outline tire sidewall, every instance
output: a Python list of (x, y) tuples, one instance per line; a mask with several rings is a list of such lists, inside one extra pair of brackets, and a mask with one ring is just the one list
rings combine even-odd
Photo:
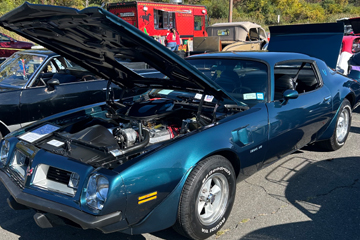
[[(334, 140), (333, 138), (334, 143), (338, 149), (339, 148), (342, 147), (345, 143), (348, 137), (350, 130), (352, 117), (352, 113), (350, 104), (348, 100), (346, 99), (345, 99), (342, 104), (339, 113), (337, 117), (336, 126), (336, 127), (334, 131)], [(349, 120), (347, 132), (345, 137), (342, 142), (338, 142), (337, 135), (337, 129), (338, 123), (341, 113), (345, 108), (347, 108), (349, 115)]]
[[(235, 174), (233, 169), (230, 163), (226, 160), (222, 161), (216, 161), (218, 162), (211, 161), (210, 164), (206, 164), (202, 167), (203, 171), (195, 179), (196, 183), (191, 187), (190, 191), (192, 195), (190, 196), (192, 204), (189, 206), (188, 219), (191, 223), (192, 231), (199, 239), (207, 238), (216, 233), (225, 223), (231, 211), (234, 202), (236, 189), (236, 185)], [(225, 176), (228, 182), (229, 186), (229, 196), (225, 212), (215, 223), (208, 226), (201, 223), (198, 216), (197, 211), (197, 198), (201, 188), (204, 183), (212, 176), (217, 173), (219, 173)]]

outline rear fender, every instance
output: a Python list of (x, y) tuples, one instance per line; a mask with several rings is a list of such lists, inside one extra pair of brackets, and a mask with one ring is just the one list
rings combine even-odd
[(343, 99), (348, 99), (353, 108), (355, 103), (354, 104), (355, 98), (354, 93), (350, 92), (346, 97), (342, 99), (342, 101), (338, 104), (336, 113), (330, 123), (328, 127), (322, 135), (318, 137), (317, 141), (320, 141), (330, 139), (334, 132), (336, 125), (338, 115), (340, 111), (341, 103), (345, 100)]

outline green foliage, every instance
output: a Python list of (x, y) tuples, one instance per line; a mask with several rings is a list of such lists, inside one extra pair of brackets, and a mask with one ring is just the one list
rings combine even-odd
[(228, 18), (229, 10), (229, 1), (227, 0), (205, 0), (200, 2), (199, 1), (199, 5), (204, 5), (207, 7), (208, 11), (208, 15), (212, 18), (217, 18), (215, 19), (224, 18)]

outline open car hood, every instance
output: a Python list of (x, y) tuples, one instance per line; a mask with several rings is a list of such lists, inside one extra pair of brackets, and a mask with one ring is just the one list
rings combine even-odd
[[(80, 11), (72, 8), (24, 3), (19, 7), (4, 15), (0, 19), (0, 26), (12, 31), (72, 60), (88, 70), (99, 76), (112, 81), (123, 88), (131, 88), (138, 85), (153, 88), (199, 89), (220, 99), (226, 98), (231, 99), (221, 88), (180, 57), (139, 30), (106, 10), (95, 7), (87, 8)], [(134, 61), (145, 62), (167, 76), (169, 79), (160, 79), (144, 78), (121, 64), (115, 59), (119, 57), (128, 58)]]
[(336, 23), (314, 24), (290, 25), (269, 27), (271, 36), (268, 48), (268, 51), (277, 52), (293, 52), (306, 54), (310, 56), (318, 58), (326, 62), (329, 67), (335, 69), (341, 46), (344, 30), (343, 23), (340, 22)]

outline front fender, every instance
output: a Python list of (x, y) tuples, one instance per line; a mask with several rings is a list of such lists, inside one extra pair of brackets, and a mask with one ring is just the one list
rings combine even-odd
[(172, 192), (157, 206), (139, 223), (123, 231), (124, 232), (130, 234), (139, 234), (159, 231), (170, 227), (174, 225), (176, 221), (179, 203), (182, 190), (188, 176), (193, 168), (190, 168)]
[[(172, 192), (187, 173), (192, 168), (200, 161), (208, 156), (220, 153), (229, 152), (232, 158), (235, 171), (239, 172), (240, 165), (245, 168), (263, 161), (263, 157), (266, 151), (267, 129), (267, 112), (265, 104), (257, 108), (253, 108), (229, 117), (220, 123), (208, 126), (173, 140), (132, 160), (126, 162), (113, 171), (120, 173), (124, 181), (128, 197), (126, 217), (130, 225), (138, 224), (141, 221), (154, 209), (166, 199), (168, 195)], [(232, 156), (241, 154), (241, 159)]]

